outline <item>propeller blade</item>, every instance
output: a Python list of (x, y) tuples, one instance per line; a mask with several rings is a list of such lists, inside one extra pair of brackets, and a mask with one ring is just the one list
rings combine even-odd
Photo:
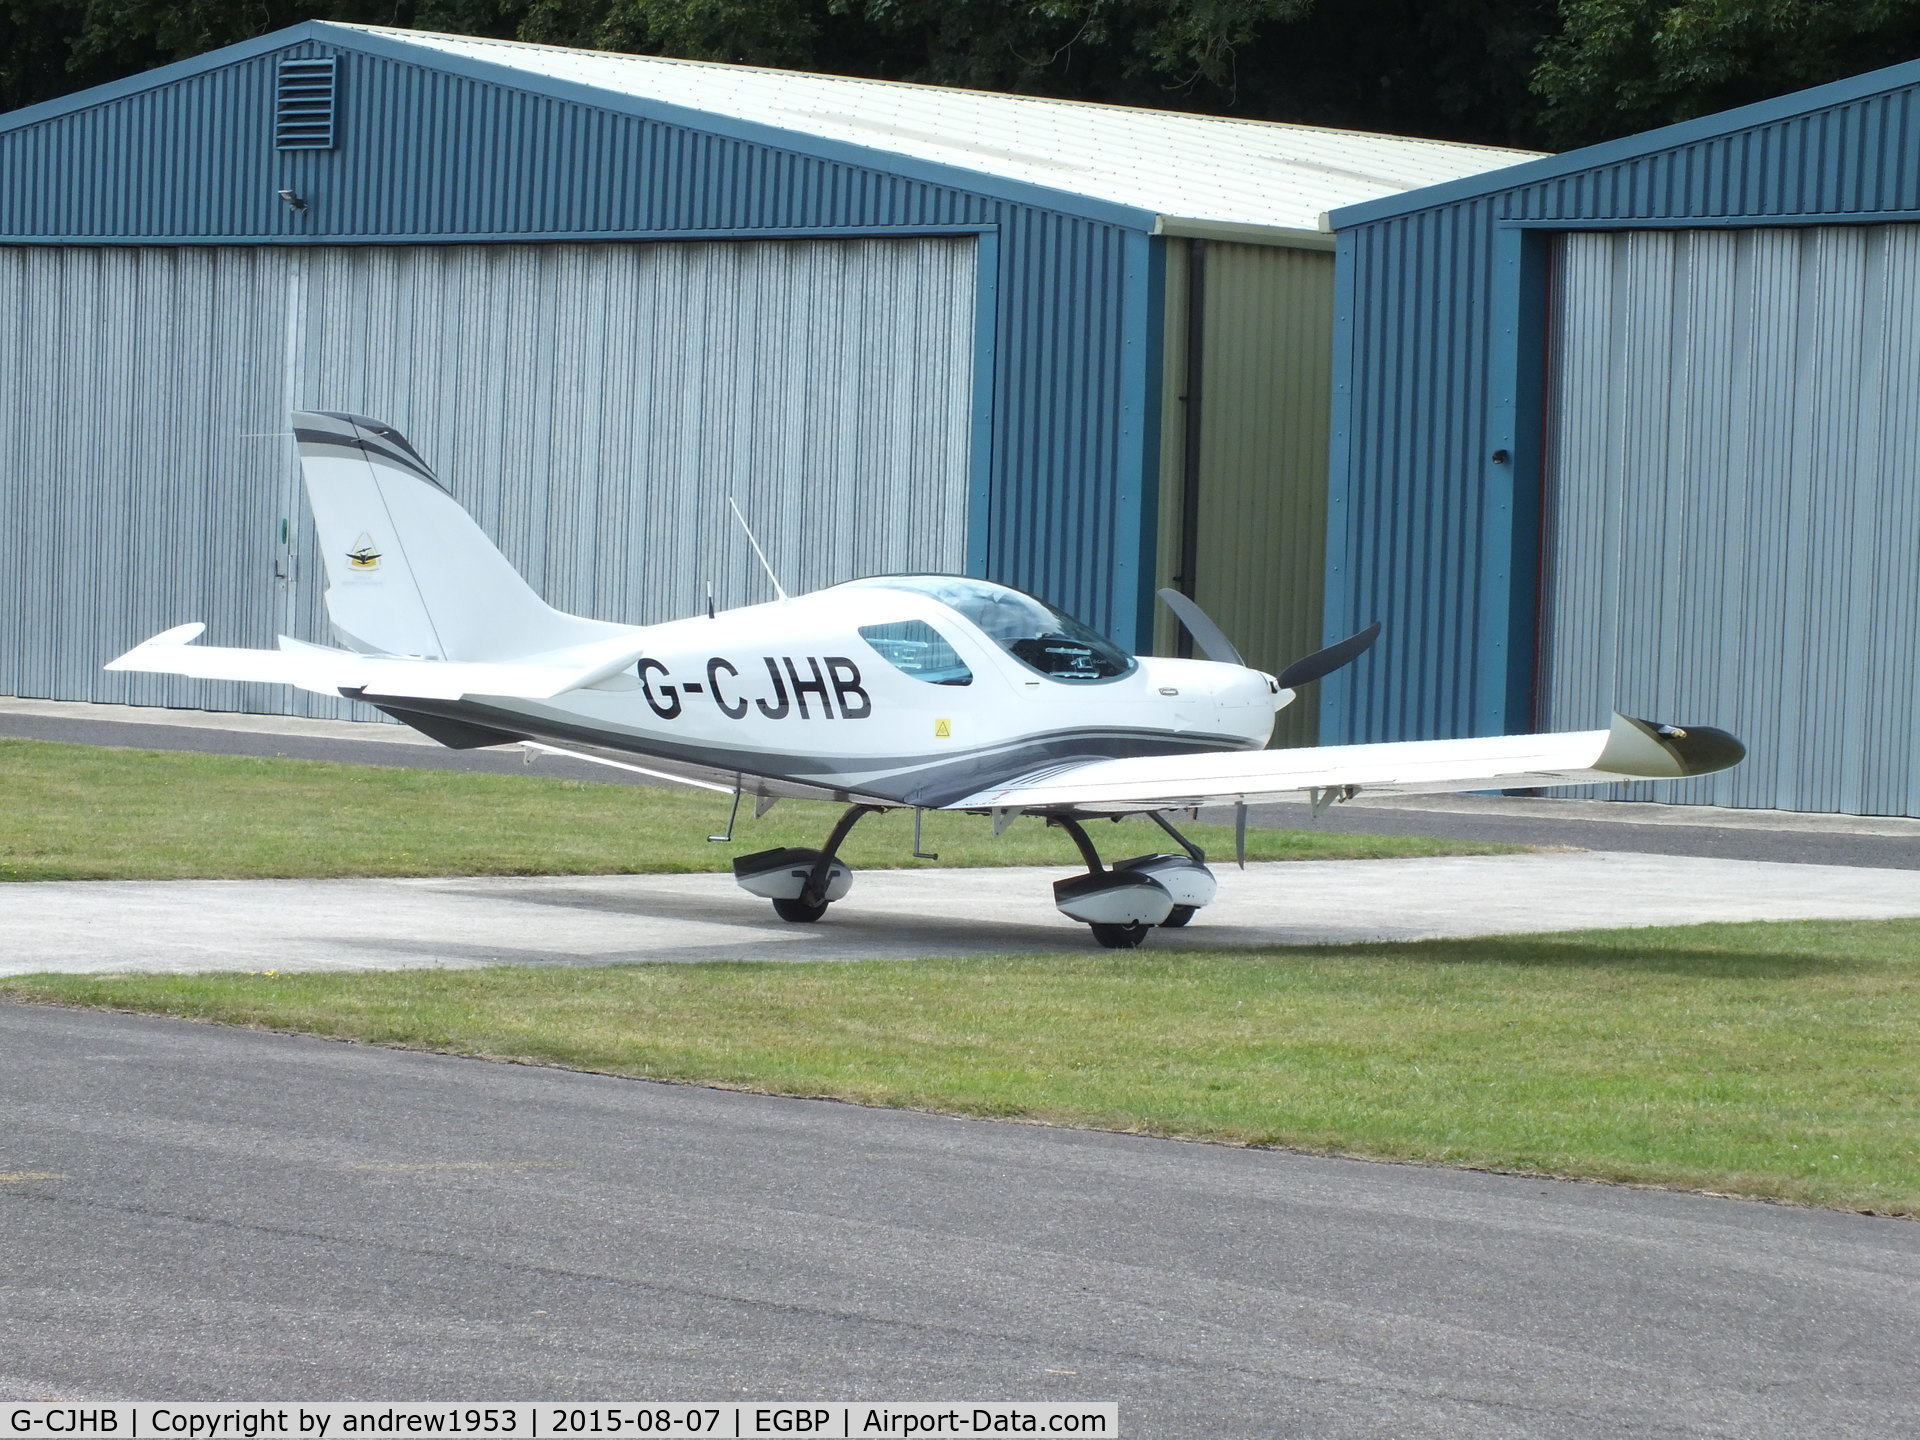
[(1243, 666), (1244, 662), (1237, 649), (1219, 628), (1191, 598), (1172, 588), (1163, 588), (1157, 594), (1184, 626), (1195, 643), (1209, 660)]
[(1372, 646), (1381, 631), (1381, 624), (1376, 622), (1366, 629), (1330, 646), (1297, 660), (1281, 671), (1277, 678), (1283, 688), (1297, 689), (1339, 669), (1356, 659)]

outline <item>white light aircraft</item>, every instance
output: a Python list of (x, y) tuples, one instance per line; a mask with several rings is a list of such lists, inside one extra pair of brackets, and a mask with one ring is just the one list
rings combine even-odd
[[(1570, 733), (1267, 750), (1275, 716), (1303, 686), (1359, 656), (1378, 626), (1271, 675), (1244, 666), (1230, 642), (1188, 597), (1162, 592), (1208, 660), (1134, 656), (1047, 604), (1002, 585), (951, 575), (880, 576), (789, 597), (768, 565), (776, 601), (639, 627), (564, 614), (543, 603), (394, 427), (356, 414), (297, 412), (293, 424), (327, 574), (329, 615), (342, 649), (281, 638), (275, 651), (199, 646), (200, 623), (169, 629), (114, 660), (106, 668), (287, 685), (364, 700), (452, 748), (522, 744), (718, 790), (754, 796), (757, 814), (783, 795), (825, 798), (849, 805), (820, 850), (783, 848), (737, 859), (736, 880), (791, 922), (817, 921), (853, 879), (836, 852), (862, 815), (897, 807), (990, 815), (997, 831), (1024, 813), (1065, 829), (1085, 859), (1086, 873), (1054, 885), (1056, 906), (1110, 948), (1137, 946), (1152, 927), (1185, 925), (1216, 891), (1205, 857), (1166, 818), (1205, 805), (1236, 805), (1242, 864), (1247, 803), (1305, 796), (1316, 808), (1359, 794), (1439, 793), (1700, 775), (1737, 764), (1745, 750), (1725, 731), (1615, 717), (1610, 729)], [(1090, 820), (1149, 816), (1179, 849), (1103, 864), (1086, 829)]]

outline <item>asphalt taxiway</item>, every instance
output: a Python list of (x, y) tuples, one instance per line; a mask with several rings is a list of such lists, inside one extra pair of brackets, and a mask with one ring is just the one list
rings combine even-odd
[(761, 1097), (119, 1015), (0, 1005), (0, 1398), (1113, 1399), (1127, 1435), (1158, 1437), (1888, 1436), (1920, 1432), (1911, 1338), (1920, 1331), (1920, 1224), (1685, 1195), (1310, 1157)]

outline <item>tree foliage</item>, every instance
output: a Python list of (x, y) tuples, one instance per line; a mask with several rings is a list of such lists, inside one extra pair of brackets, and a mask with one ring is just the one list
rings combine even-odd
[(1562, 144), (1585, 143), (1726, 109), (1920, 56), (1920, 0), (1614, 0), (1565, 0), (1562, 30), (1546, 43), (1532, 86), (1544, 104), (1541, 118), (1548, 135)]
[(541, 42), (1013, 91), (1521, 146), (1583, 143), (1779, 93), (1920, 55), (1920, 0), (1353, 0), (0, 0), (0, 109), (31, 103), (311, 19), (372, 23)]

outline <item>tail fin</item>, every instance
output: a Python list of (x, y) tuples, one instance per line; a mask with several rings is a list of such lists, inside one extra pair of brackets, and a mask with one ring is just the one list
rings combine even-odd
[(578, 645), (625, 632), (625, 627), (563, 614), (543, 602), (448, 492), (416, 450), (393, 427), (363, 416), (332, 412), (294, 412), (293, 421), (305, 482), (328, 575), (327, 605), (334, 628), (344, 643), (363, 652), (463, 661), (501, 661)]

